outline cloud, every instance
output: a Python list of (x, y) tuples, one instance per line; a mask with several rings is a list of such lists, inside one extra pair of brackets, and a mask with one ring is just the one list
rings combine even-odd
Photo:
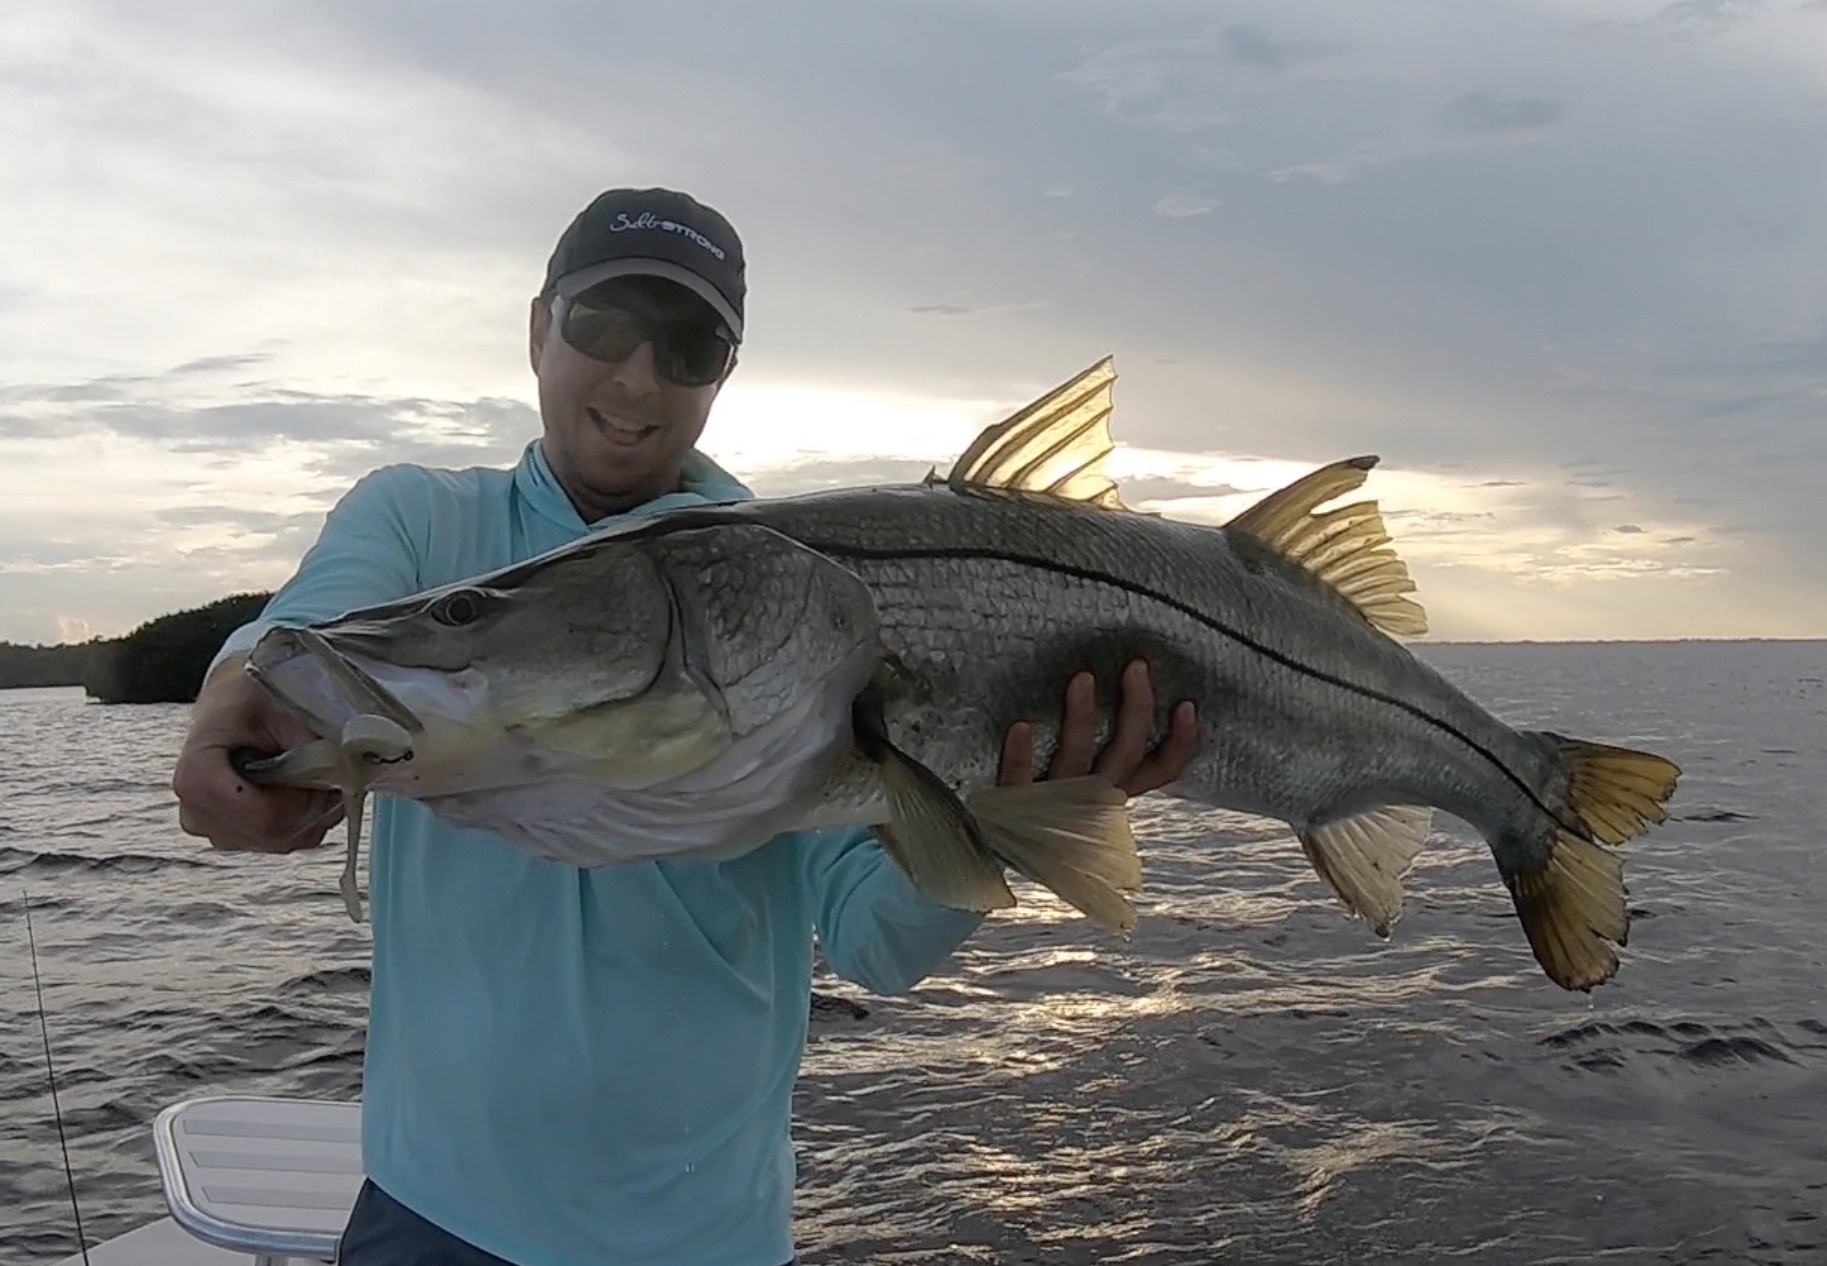
[(1564, 124), (1568, 108), (1564, 103), (1539, 97), (1504, 98), (1484, 89), (1450, 98), (1435, 114), (1433, 129), (1360, 142), (1347, 156), (1329, 160), (1288, 165), (1275, 170), (1270, 177), (1278, 182), (1303, 177), (1325, 184), (1340, 184), (1365, 170), (1388, 164), (1421, 160), (1498, 145), (1538, 141)]
[(226, 372), (256, 365), (263, 358), (243, 355), (192, 361), (160, 373), (110, 376), (64, 384), (19, 384), (0, 389), (0, 442), (58, 437), (73, 444), (97, 435), (157, 443), (175, 452), (241, 454), (281, 445), (454, 455), (460, 451), (507, 452), (538, 431), (537, 416), (525, 402), (502, 399), (447, 400), (319, 393), (286, 387), (276, 382), (225, 380)]
[(1279, 74), (1328, 57), (1339, 51), (1338, 46), (1327, 42), (1301, 40), (1279, 37), (1249, 23), (1233, 23), (1224, 27), (1220, 33), (1220, 44), (1227, 62)]
[[(13, 74), (0, 80), (0, 164), (35, 174), (1, 205), (0, 538), (49, 551), (0, 587), (0, 619), (112, 621), (155, 613), (175, 583), (202, 588), (280, 570), (347, 479), (385, 460), (510, 461), (535, 430), (525, 352), (527, 301), (556, 230), (602, 185), (647, 180), (693, 188), (731, 212), (751, 245), (751, 338), (710, 430), (711, 450), (766, 479), (859, 479), (950, 460), (975, 430), (1107, 351), (1119, 356), (1119, 438), (1141, 451), (1298, 464), (1376, 450), (1399, 487), (1438, 618), (1488, 630), (1806, 629), (1827, 586), (1822, 509), (1827, 156), (1816, 140), (1825, 71), (1818, 14), (1785, 4), (1665, 6), (1658, 21), (1602, 32), (1581, 6), (1400, 0), (1396, 7), (1239, 5), (1229, 27), (1185, 6), (934, 4), (885, 8), (868, 24), (828, 0), (780, 12), (716, 0), (607, 12), (535, 0), (514, 11), (460, 5), (431, 27), (401, 7), (334, 0), (201, 8), (163, 0), (24, 0)], [(1150, 469), (1133, 472), (1153, 500), (1205, 515), (1236, 504), (1246, 480)]]
[(1218, 199), (1182, 193), (1171, 193), (1164, 196), (1154, 204), (1153, 209), (1159, 215), (1176, 219), (1204, 215), (1222, 204)]
[(1752, 18), (1764, 4), (1766, 0), (1676, 0), (1656, 11), (1653, 21), (1678, 30), (1708, 32), (1739, 26)]
[(1343, 48), (1333, 42), (1282, 37), (1249, 23), (1234, 23), (1196, 36), (1122, 42), (1088, 58), (1062, 76), (1065, 82), (1102, 96), (1107, 112), (1129, 123), (1176, 133), (1190, 133), (1227, 126), (1238, 118), (1232, 97), (1261, 91), (1263, 78), (1273, 81), (1337, 55)]
[(1567, 113), (1564, 103), (1533, 97), (1502, 98), (1488, 91), (1474, 91), (1455, 98), (1442, 107), (1439, 117), (1440, 128), (1449, 133), (1477, 137), (1497, 137), (1512, 138), (1538, 135), (1560, 124)]

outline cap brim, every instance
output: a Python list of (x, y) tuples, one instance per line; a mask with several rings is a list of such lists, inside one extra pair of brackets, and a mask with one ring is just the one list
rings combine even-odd
[(639, 275), (659, 277), (682, 285), (705, 300), (727, 324), (738, 343), (743, 335), (741, 317), (714, 285), (690, 270), (670, 261), (647, 258), (621, 258), (586, 267), (560, 278), (553, 287), (557, 294), (568, 299), (601, 282), (618, 277)]

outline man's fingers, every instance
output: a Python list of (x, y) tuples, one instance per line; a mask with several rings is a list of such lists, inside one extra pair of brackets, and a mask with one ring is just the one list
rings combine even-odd
[(1123, 785), (1142, 763), (1147, 753), (1147, 745), (1153, 725), (1155, 704), (1151, 678), (1146, 662), (1137, 660), (1128, 665), (1122, 676), (1118, 707), (1111, 739), (1097, 759), (1095, 771), (1116, 785)]
[(1026, 722), (1017, 722), (1006, 732), (998, 780), (1001, 785), (1027, 784), (1033, 782), (1033, 758), (1034, 750), (1032, 726)]
[(1073, 676), (1068, 685), (1058, 747), (1048, 769), (1047, 778), (1054, 779), (1080, 776), (1090, 771), (1096, 751), (1097, 727), (1095, 679), (1088, 671)]
[(1129, 795), (1134, 796), (1171, 784), (1179, 779), (1196, 751), (1198, 739), (1196, 708), (1190, 701), (1183, 701), (1172, 711), (1169, 732), (1162, 743), (1119, 784)]

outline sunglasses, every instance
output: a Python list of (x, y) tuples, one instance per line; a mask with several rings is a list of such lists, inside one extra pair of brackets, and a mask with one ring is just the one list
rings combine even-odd
[(554, 301), (554, 315), (563, 341), (581, 354), (610, 364), (624, 361), (644, 344), (652, 345), (656, 370), (661, 377), (682, 387), (702, 387), (719, 381), (731, 366), (736, 350), (732, 335), (694, 298), (687, 303), (656, 296), (648, 288), (633, 283), (635, 279), (613, 279), (567, 299), (560, 297)]

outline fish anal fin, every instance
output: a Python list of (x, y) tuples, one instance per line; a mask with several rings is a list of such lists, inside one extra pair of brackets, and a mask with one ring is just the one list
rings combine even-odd
[(1115, 510), (1124, 508), (1106, 464), (1114, 446), (1108, 427), (1115, 374), (1112, 359), (1108, 356), (1001, 422), (984, 429), (953, 465), (945, 480), (955, 491), (986, 490), (1040, 494)]
[(985, 788), (972, 793), (968, 801), (991, 852), (1086, 915), (1100, 927), (1126, 935), (1135, 927), (1136, 914), (1126, 895), (1140, 890), (1143, 875), (1127, 812), (1128, 795), (1102, 777), (1085, 776)]
[(1601, 846), (1563, 831), (1556, 834), (1545, 864), (1533, 872), (1505, 872), (1504, 877), (1534, 955), (1550, 979), (1567, 990), (1587, 991), (1614, 976), (1619, 963), (1612, 945), (1625, 946), (1628, 935), (1627, 891), (1623, 882), (1621, 857)]
[(1314, 869), (1348, 907), (1365, 920), (1379, 937), (1387, 937), (1402, 914), (1402, 881), (1423, 846), (1432, 821), (1432, 810), (1424, 806), (1381, 805), (1347, 816), (1308, 824), (1296, 833)]
[(1594, 837), (1609, 845), (1620, 845), (1668, 817), (1663, 803), (1672, 795), (1682, 770), (1659, 756), (1640, 751), (1543, 733), (1538, 736), (1554, 748), (1568, 778), (1567, 805)]
[(1378, 460), (1375, 456), (1361, 456), (1330, 463), (1268, 495), (1230, 521), (1225, 529), (1243, 532), (1335, 589), (1373, 626), (1392, 636), (1418, 636), (1428, 631), (1424, 607), (1407, 596), (1417, 588), (1405, 565), (1393, 549), (1376, 501), (1365, 500), (1321, 512), (1319, 506), (1361, 486)]

